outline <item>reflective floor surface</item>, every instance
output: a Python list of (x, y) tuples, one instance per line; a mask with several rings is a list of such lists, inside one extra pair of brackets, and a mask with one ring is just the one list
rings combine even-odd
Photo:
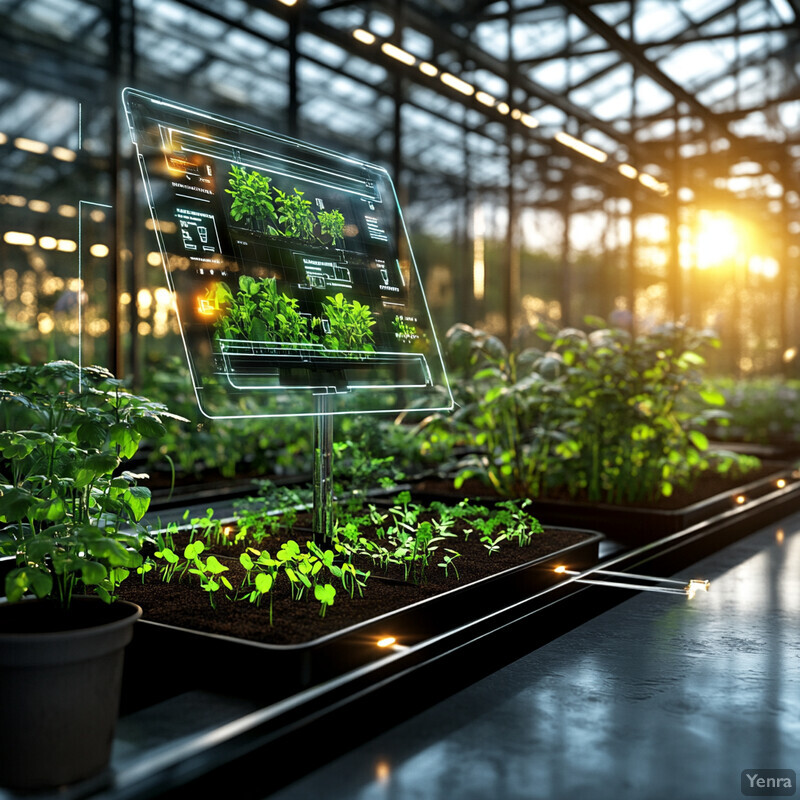
[[(766, 528), (682, 572), (679, 577), (710, 578), (712, 590), (689, 601), (681, 596), (640, 594), (271, 796), (272, 800), (345, 800), (471, 800), (646, 798), (724, 800), (741, 797), (741, 771), (786, 768), (800, 772), (800, 517), (800, 513)], [(342, 736), (354, 721), (343, 721), (341, 730), (327, 730), (327, 735)]]

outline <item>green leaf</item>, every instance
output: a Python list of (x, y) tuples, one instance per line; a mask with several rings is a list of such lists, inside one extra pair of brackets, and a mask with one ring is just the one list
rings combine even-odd
[(93, 561), (81, 559), (81, 578), (83, 582), (88, 585), (95, 585), (101, 583), (107, 576), (107, 569), (103, 564)]
[(207, 558), (206, 567), (208, 571), (215, 575), (218, 575), (228, 570), (229, 568), (221, 564), (215, 556), (212, 555)]
[(66, 514), (66, 510), (64, 502), (61, 498), (57, 497), (50, 500), (45, 501), (39, 504), (33, 509), (32, 518), (38, 521), (56, 521), (64, 518)]
[(166, 433), (166, 429), (156, 415), (152, 414), (145, 414), (144, 416), (136, 418), (133, 422), (133, 426), (136, 431), (143, 436), (155, 439), (158, 439)]
[(111, 443), (118, 446), (120, 450), (120, 454), (123, 458), (130, 459), (137, 451), (139, 442), (141, 439), (141, 434), (126, 423), (121, 422), (113, 424), (110, 430), (110, 439)]
[(698, 450), (705, 451), (708, 449), (709, 443), (707, 436), (700, 431), (690, 430), (688, 435), (690, 440)]
[(710, 389), (700, 390), (700, 395), (704, 402), (710, 405), (719, 406), (724, 406), (726, 402), (724, 395), (718, 391)]
[(149, 488), (140, 486), (132, 486), (124, 492), (123, 499), (130, 509), (134, 520), (138, 522), (145, 514), (149, 506), (151, 498), (151, 493)]
[(36, 502), (36, 498), (28, 491), (24, 489), (14, 487), (12, 488), (4, 488), (2, 494), (0, 494), (0, 521), (9, 522), (16, 522), (25, 519), (31, 506)]
[(265, 573), (257, 573), (255, 580), (255, 586), (257, 591), (262, 594), (266, 594), (271, 590), (273, 583), (273, 579), (272, 575)]
[(82, 468), (88, 469), (92, 471), (96, 477), (112, 473), (118, 466), (120, 462), (119, 458), (113, 455), (106, 453), (98, 453), (87, 456)]
[(6, 577), (5, 586), (6, 595), (9, 602), (18, 602), (30, 589), (40, 599), (49, 595), (52, 591), (53, 581), (51, 574), (44, 569), (28, 566), (24, 566), (10, 571)]

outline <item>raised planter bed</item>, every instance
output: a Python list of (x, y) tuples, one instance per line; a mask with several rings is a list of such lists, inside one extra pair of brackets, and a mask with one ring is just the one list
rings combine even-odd
[[(434, 570), (429, 583), (417, 586), (371, 576), (362, 598), (339, 595), (323, 621), (317, 614), (318, 604), (277, 597), (274, 610), (275, 627), (270, 629), (267, 604), (257, 607), (245, 602), (218, 601), (216, 612), (210, 608), (208, 595), (200, 587), (174, 582), (165, 585), (157, 577), (145, 582), (127, 581), (120, 596), (141, 605), (145, 611), (127, 655), (128, 671), (139, 675), (155, 662), (169, 664), (169, 670), (161, 673), (158, 684), (130, 682), (123, 701), (129, 711), (182, 691), (215, 689), (234, 664), (238, 683), (247, 688), (267, 674), (266, 695), (275, 701), (384, 657), (388, 651), (376, 644), (387, 637), (394, 637), (397, 649), (445, 634), (533, 596), (559, 581), (553, 567), (565, 562), (581, 570), (597, 563), (601, 533), (571, 529), (550, 529), (539, 535), (528, 548), (508, 545), (495, 556), (483, 558), (484, 567), (471, 563), (462, 564), (462, 580), (442, 580), (441, 570)], [(229, 558), (231, 579), (235, 584), (237, 561)]]
[[(677, 492), (671, 497), (646, 507), (584, 502), (573, 499), (534, 499), (533, 513), (545, 524), (584, 527), (603, 532), (609, 538), (626, 545), (636, 545), (651, 542), (698, 524), (730, 509), (742, 509), (755, 499), (780, 490), (793, 497), (800, 509), (800, 485), (790, 464), (766, 462), (756, 478), (729, 480), (717, 478), (699, 484), (692, 494)], [(410, 487), (416, 501), (426, 502), (436, 498), (457, 499), (464, 496), (474, 497), (482, 502), (491, 502), (500, 498), (487, 492), (486, 486), (475, 479), (470, 480), (457, 492), (450, 481), (428, 479)]]

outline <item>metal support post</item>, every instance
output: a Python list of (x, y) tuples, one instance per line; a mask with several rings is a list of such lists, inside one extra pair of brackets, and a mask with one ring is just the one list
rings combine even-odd
[(333, 474), (332, 470), (333, 460), (333, 395), (324, 393), (314, 395), (315, 412), (313, 445), (314, 449), (313, 493), (313, 535), (315, 543), (320, 547), (331, 542), (333, 530)]

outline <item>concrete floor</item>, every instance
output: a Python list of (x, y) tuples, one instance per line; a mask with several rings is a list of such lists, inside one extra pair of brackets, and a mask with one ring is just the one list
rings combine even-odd
[[(472, 800), (647, 798), (655, 800), (728, 800), (741, 797), (741, 772), (747, 769), (786, 768), (800, 771), (800, 513), (760, 531), (682, 572), (679, 577), (709, 577), (712, 590), (689, 601), (682, 597), (642, 593), (271, 796), (272, 800), (304, 800), (315, 797), (348, 800)], [(329, 735), (346, 736), (346, 724)]]

